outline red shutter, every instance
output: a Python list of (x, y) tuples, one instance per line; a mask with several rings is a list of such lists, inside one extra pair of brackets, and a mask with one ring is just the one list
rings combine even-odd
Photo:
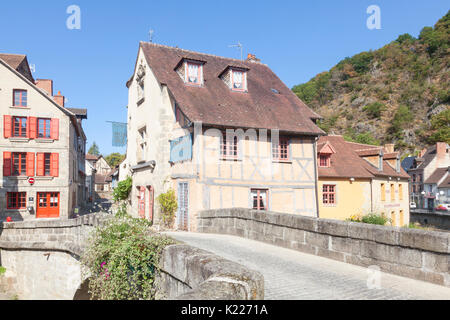
[(29, 124), (28, 129), (28, 138), (31, 139), (36, 139), (37, 137), (37, 118), (35, 117), (29, 117), (28, 120)]
[(33, 177), (35, 174), (35, 154), (33, 153), (27, 153), (26, 162), (26, 172), (28, 177)]
[(60, 139), (59, 138), (59, 119), (51, 119), (51, 139), (56, 140)]
[(4, 115), (4, 138), (10, 138), (12, 133), (12, 117), (8, 115)]
[(3, 176), (11, 176), (11, 152), (4, 152), (3, 155)]
[(51, 156), (51, 176), (56, 177), (60, 176), (59, 175), (59, 154), (55, 153), (52, 153)]
[(36, 175), (39, 176), (43, 176), (45, 175), (44, 166), (45, 157), (44, 153), (37, 153), (37, 168)]

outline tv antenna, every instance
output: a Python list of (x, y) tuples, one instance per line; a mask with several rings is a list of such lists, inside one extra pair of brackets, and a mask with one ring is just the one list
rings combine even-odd
[(154, 30), (152, 29), (150, 29), (149, 34), (149, 39), (151, 43), (153, 42)]
[(33, 73), (37, 72), (36, 71), (36, 67), (35, 64), (30, 64), (29, 67), (30, 67), (30, 71)]
[(229, 45), (228, 47), (232, 48), (233, 47), (238, 48), (240, 49), (241, 59), (242, 61), (243, 59), (243, 46), (240, 42), (239, 40), (238, 43), (234, 45)]

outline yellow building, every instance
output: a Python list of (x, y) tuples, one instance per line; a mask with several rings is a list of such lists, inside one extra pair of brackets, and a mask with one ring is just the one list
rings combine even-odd
[(319, 181), (318, 185), (319, 201), (319, 217), (323, 218), (344, 220), (354, 216), (361, 216), (371, 213), (382, 214), (391, 220), (392, 226), (403, 226), (409, 224), (409, 198), (408, 194), (409, 186), (409, 175), (400, 167), (400, 160), (398, 152), (394, 152), (393, 144), (382, 147), (348, 142), (344, 140), (342, 136), (324, 136), (319, 139), (317, 148), (318, 152), (318, 169)]

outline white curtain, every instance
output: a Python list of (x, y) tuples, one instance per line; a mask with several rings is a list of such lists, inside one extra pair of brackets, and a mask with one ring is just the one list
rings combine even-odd
[(234, 71), (233, 77), (234, 83), (234, 87), (237, 88), (242, 88), (242, 83), (243, 73), (238, 71)]
[(198, 70), (199, 66), (195, 64), (188, 64), (188, 78), (189, 82), (198, 82)]

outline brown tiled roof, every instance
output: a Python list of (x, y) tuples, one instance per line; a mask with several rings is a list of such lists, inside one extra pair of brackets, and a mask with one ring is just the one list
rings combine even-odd
[(355, 152), (361, 157), (373, 156), (377, 156), (380, 155), (381, 150), (379, 149), (368, 149), (364, 150), (357, 150), (353, 152)]
[(102, 156), (98, 156), (90, 154), (86, 154), (85, 159), (87, 160), (96, 161)]
[(445, 179), (438, 187), (441, 188), (450, 188), (450, 172)]
[(449, 169), (450, 168), (444, 167), (442, 168), (437, 168), (431, 175), (424, 183), (427, 184), (435, 184), (439, 182), (442, 179)]
[(18, 54), (4, 54), (0, 53), (0, 59), (2, 59), (4, 61), (14, 69), (17, 69), (24, 60), (26, 57), (26, 55)]
[[(286, 132), (311, 135), (321, 135), (325, 133), (313, 123), (312, 119), (320, 119), (321, 117), (305, 105), (266, 65), (256, 62), (242, 61), (179, 49), (151, 43), (141, 42), (140, 46), (144, 53), (147, 61), (159, 82), (166, 85), (174, 97), (180, 108), (191, 122), (201, 121), (205, 125), (230, 127), (277, 129)], [(187, 86), (174, 69), (185, 58), (204, 61), (204, 87)], [(244, 93), (231, 91), (219, 76), (228, 66), (238, 66), (249, 69), (247, 79), (248, 92)], [(270, 89), (276, 89), (280, 94), (275, 93)]]
[(108, 182), (106, 181), (108, 176), (107, 175), (95, 174), (95, 184), (107, 184)]
[(398, 152), (393, 152), (395, 153), (387, 153), (383, 155), (383, 159), (385, 160), (389, 160), (396, 159), (398, 158), (399, 154)]
[(77, 116), (82, 118), (87, 119), (87, 109), (77, 108), (65, 108), (67, 109)]
[(15, 70), (20, 73), (34, 84), (34, 79), (32, 75), (28, 64), (27, 57), (26, 55), (20, 54), (12, 54), (0, 53), (0, 59), (2, 60)]
[(361, 144), (348, 142), (341, 136), (321, 136), (318, 142), (320, 144), (324, 143), (328, 141), (336, 151), (336, 153), (331, 155), (331, 167), (329, 168), (318, 167), (319, 177), (352, 178), (373, 178), (377, 176), (386, 177), (390, 177), (409, 178), (409, 176), (401, 167), (401, 171), (399, 174), (387, 161), (383, 161), (383, 171), (380, 171), (374, 166), (367, 161), (363, 159), (361, 154), (379, 155), (382, 148), (380, 147)]

